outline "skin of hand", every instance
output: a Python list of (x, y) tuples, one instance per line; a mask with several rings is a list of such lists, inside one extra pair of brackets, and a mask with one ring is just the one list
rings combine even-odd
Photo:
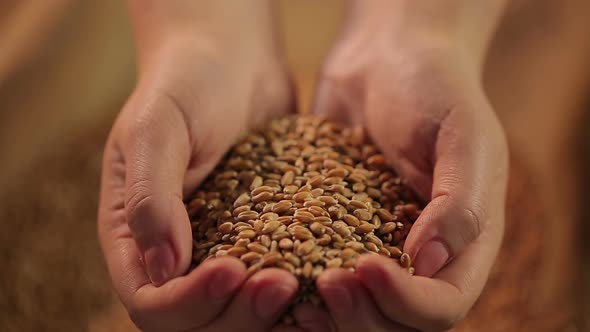
[[(508, 173), (508, 149), (503, 130), (482, 88), (482, 68), (487, 45), (502, 11), (501, 2), (485, 5), (480, 2), (469, 4), (451, 1), (438, 4), (410, 1), (359, 1), (352, 1), (352, 8), (342, 34), (327, 58), (320, 76), (313, 108), (316, 112), (334, 119), (365, 127), (368, 134), (384, 152), (387, 159), (428, 204), (408, 235), (403, 250), (411, 255), (417, 276), (411, 276), (397, 264), (380, 255), (363, 255), (359, 259), (354, 273), (341, 269), (328, 270), (318, 278), (317, 285), (329, 312), (320, 312), (301, 307), (295, 318), (306, 331), (329, 331), (329, 316), (336, 331), (443, 331), (451, 328), (465, 316), (481, 293), (500, 246), (504, 225), (505, 195)], [(488, 15), (478, 22), (479, 32), (467, 28), (479, 13)]]
[(286, 271), (275, 269), (262, 271), (246, 281), (246, 267), (236, 258), (225, 257), (209, 260), (187, 274), (192, 256), (192, 232), (183, 199), (201, 182), (240, 134), (273, 116), (293, 110), (293, 93), (288, 75), (273, 38), (270, 1), (242, 2), (225, 7), (219, 2), (168, 1), (164, 2), (131, 1), (129, 5), (137, 42), (139, 71), (137, 86), (113, 126), (104, 152), (98, 226), (100, 241), (114, 286), (131, 317), (139, 328), (146, 331), (262, 331), (270, 329), (288, 305), (298, 288), (297, 280)]

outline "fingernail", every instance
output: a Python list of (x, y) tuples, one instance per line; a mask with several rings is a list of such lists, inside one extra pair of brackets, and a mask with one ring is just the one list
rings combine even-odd
[(326, 289), (325, 299), (331, 312), (335, 312), (338, 316), (348, 315), (352, 313), (353, 303), (353, 299), (352, 294), (349, 290), (344, 287), (338, 286), (331, 286)]
[(159, 245), (149, 248), (145, 253), (145, 262), (148, 276), (154, 285), (159, 286), (168, 280), (174, 271), (174, 255), (171, 247), (168, 243), (164, 242)]
[(208, 291), (210, 296), (212, 300), (224, 300), (231, 296), (238, 288), (242, 281), (240, 275), (230, 270), (220, 270), (215, 273), (208, 286)]
[(294, 289), (281, 285), (265, 285), (259, 289), (255, 299), (255, 310), (257, 315), (262, 319), (267, 319), (279, 313), (288, 303), (295, 291)]
[(414, 265), (416, 274), (422, 276), (431, 277), (439, 271), (447, 262), (450, 256), (448, 249), (442, 242), (435, 240), (431, 240), (422, 246), (422, 247), (418, 252)]

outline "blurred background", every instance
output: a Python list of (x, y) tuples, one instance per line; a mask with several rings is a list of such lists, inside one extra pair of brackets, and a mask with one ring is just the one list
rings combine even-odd
[[(41, 1), (27, 0), (1, 0), (0, 8), (0, 331), (134, 331), (133, 326), (112, 290), (96, 237), (96, 213), (102, 148), (113, 120), (135, 83), (134, 51), (125, 9), (121, 0), (84, 1), (64, 0)], [(590, 213), (587, 209), (590, 153), (590, 5), (587, 0), (513, 0), (493, 44), (486, 67), (485, 82), (487, 92), (508, 134), (512, 158), (506, 233), (502, 249), (484, 294), (458, 331), (587, 331), (588, 258)], [(278, 1), (287, 56), (297, 84), (302, 110), (306, 109), (312, 94), (314, 79), (345, 12), (345, 1)]]

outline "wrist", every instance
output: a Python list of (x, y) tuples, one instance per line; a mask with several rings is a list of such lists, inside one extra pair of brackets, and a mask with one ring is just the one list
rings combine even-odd
[(222, 1), (217, 2), (185, 1), (175, 0), (159, 1), (128, 0), (128, 9), (134, 32), (140, 66), (158, 54), (181, 52), (197, 53), (221, 58), (227, 61), (230, 57), (239, 58), (250, 58), (259, 57), (263, 60), (278, 58), (282, 57), (280, 42), (276, 35), (276, 24), (271, 0), (235, 2), (230, 3)]
[(482, 66), (490, 42), (500, 20), (507, 1), (501, 0), (483, 3), (466, 0), (458, 0), (435, 2), (426, 2), (406, 0), (397, 0), (393, 1), (383, 0), (368, 1), (358, 0), (350, 0), (349, 13), (344, 35), (365, 34), (375, 40), (380, 39), (395, 45), (403, 52), (407, 49), (411, 52), (418, 50), (437, 50), (455, 53), (459, 56), (465, 56), (478, 67)]

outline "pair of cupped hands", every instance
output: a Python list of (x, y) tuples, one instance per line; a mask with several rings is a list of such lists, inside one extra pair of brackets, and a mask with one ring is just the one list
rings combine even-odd
[(467, 313), (481, 293), (502, 240), (508, 155), (502, 128), (482, 89), (481, 60), (450, 40), (374, 31), (370, 33), (343, 33), (325, 60), (318, 81), (311, 111), (354, 126), (362, 124), (389, 161), (428, 204), (409, 234), (403, 250), (412, 256), (417, 276), (412, 276), (389, 259), (374, 254), (360, 257), (355, 273), (341, 269), (328, 269), (317, 280), (317, 288), (326, 305), (325, 309), (302, 305), (293, 311), (298, 327), (275, 325), (298, 290), (296, 277), (280, 269), (265, 269), (246, 280), (246, 266), (235, 257), (223, 257), (209, 260), (188, 273), (192, 252), (192, 234), (183, 199), (198, 186), (238, 137), (248, 129), (295, 110), (293, 85), (280, 52), (263, 50), (265, 44), (186, 41), (187, 37), (170, 38), (140, 57), (138, 85), (114, 124), (105, 149), (99, 213), (99, 236), (114, 286), (136, 326), (147, 331), (421, 331), (441, 331), (455, 326)]

